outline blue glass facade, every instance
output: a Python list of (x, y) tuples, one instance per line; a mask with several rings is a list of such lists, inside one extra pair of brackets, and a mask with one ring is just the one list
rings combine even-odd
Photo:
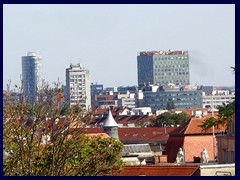
[(42, 68), (41, 57), (36, 54), (37, 53), (30, 52), (26, 55), (28, 56), (22, 56), (22, 72), (23, 90), (24, 94), (26, 97), (26, 101), (31, 104), (33, 104), (36, 98), (36, 95), (37, 91), (41, 89), (42, 83)]
[(159, 91), (155, 92), (147, 91), (144, 92), (143, 106), (146, 107), (151, 107), (153, 111), (155, 111), (161, 109), (167, 109), (167, 103), (172, 101), (177, 109), (184, 108), (202, 108), (202, 91), (200, 90), (187, 90), (181, 91), (177, 90), (171, 90), (167, 91)]

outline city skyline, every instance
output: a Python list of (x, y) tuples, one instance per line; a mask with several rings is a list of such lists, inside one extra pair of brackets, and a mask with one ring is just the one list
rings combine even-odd
[(4, 89), (9, 80), (14, 84), (20, 84), (21, 66), (21, 57), (25, 55), (31, 50), (41, 55), (42, 59), (42, 66), (43, 78), (50, 83), (58, 81), (58, 79), (65, 84), (65, 69), (71, 64), (81, 63), (85, 68), (89, 69), (91, 77), (93, 83), (97, 82), (104, 85), (104, 87), (115, 86), (137, 85), (137, 53), (141, 51), (182, 50), (187, 50), (189, 54), (190, 78), (190, 84), (195, 84), (219, 86), (230, 86), (235, 85), (235, 78), (230, 67), (235, 65), (235, 5), (231, 4), (181, 5), (107, 5), (33, 5), (18, 4), (18, 5), (4, 4), (3, 9), (3, 76)]

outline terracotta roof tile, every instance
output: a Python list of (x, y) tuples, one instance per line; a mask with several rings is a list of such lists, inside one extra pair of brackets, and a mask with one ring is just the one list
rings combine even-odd
[(172, 165), (147, 165), (129, 166), (125, 166), (123, 171), (120, 173), (114, 175), (118, 176), (191, 176), (198, 170), (199, 166), (200, 165), (176, 165), (170, 164)]
[[(119, 139), (122, 141), (165, 141), (165, 143), (168, 139), (168, 133), (175, 129), (174, 127), (166, 127), (166, 129), (164, 128), (162, 127), (149, 127), (147, 128), (118, 128), (119, 135)], [(102, 128), (85, 128), (84, 130), (86, 134), (93, 133), (103, 133), (103, 132)], [(166, 130), (166, 132), (164, 131)]]
[[(176, 134), (174, 135), (193, 134), (208, 134), (212, 133), (212, 128), (206, 131), (206, 132), (202, 130), (202, 128), (198, 126), (201, 125), (206, 119), (210, 117), (206, 117), (202, 118), (193, 118), (190, 120), (180, 125), (180, 126), (170, 133), (172, 135)], [(219, 133), (225, 130), (225, 127), (221, 126), (218, 127), (220, 128), (215, 128), (215, 132), (218, 133)]]

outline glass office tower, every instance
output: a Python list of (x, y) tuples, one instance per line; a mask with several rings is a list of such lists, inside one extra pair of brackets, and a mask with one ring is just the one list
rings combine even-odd
[(29, 52), (28, 51), (27, 56), (22, 56), (22, 74), (23, 90), (24, 94), (26, 97), (26, 102), (33, 104), (37, 97), (36, 94), (42, 87), (42, 58), (34, 52)]

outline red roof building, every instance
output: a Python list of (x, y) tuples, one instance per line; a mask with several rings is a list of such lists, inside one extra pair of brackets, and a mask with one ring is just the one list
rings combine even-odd
[[(217, 153), (216, 138), (213, 139), (213, 132), (210, 128), (207, 132), (203, 131), (199, 125), (201, 125), (205, 119), (206, 118), (193, 118), (189, 121), (184, 123), (177, 128), (171, 132), (170, 131), (168, 141), (164, 150), (164, 154), (167, 155), (168, 161), (169, 162), (175, 162), (177, 153), (179, 149), (179, 148), (183, 148), (185, 155), (185, 162), (197, 162), (204, 147), (207, 149), (209, 156), (209, 161), (214, 161), (214, 158), (215, 159), (213, 154), (217, 155)], [(218, 127), (220, 128), (215, 128), (214, 132), (215, 136), (217, 134), (221, 134), (226, 129), (223, 127)]]

